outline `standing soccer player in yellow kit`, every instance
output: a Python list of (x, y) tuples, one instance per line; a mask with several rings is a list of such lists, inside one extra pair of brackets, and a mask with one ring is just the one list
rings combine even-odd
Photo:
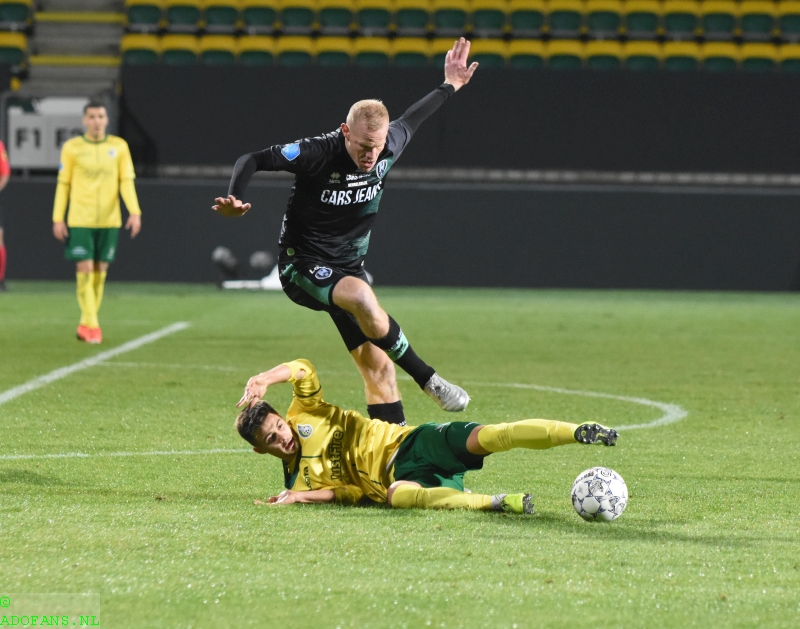
[[(66, 243), (65, 258), (76, 262), (77, 296), (81, 311), (81, 317), (77, 332), (78, 339), (90, 343), (102, 343), (102, 334), (98, 319), (108, 267), (114, 259), (122, 220), (119, 199), (121, 193), (129, 214), (126, 226), (134, 239), (141, 229), (141, 214), (134, 184), (135, 174), (128, 145), (123, 139), (106, 133), (108, 118), (105, 105), (91, 100), (84, 108), (83, 123), (87, 131), (84, 135), (70, 139), (63, 145), (53, 212), (53, 234), (59, 240)], [(69, 202), (69, 215), (66, 224), (64, 220)]]

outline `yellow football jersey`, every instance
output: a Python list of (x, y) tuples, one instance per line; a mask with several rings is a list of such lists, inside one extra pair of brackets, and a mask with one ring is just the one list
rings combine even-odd
[(108, 134), (104, 140), (96, 142), (88, 140), (85, 136), (75, 137), (65, 142), (62, 148), (58, 184), (53, 213), (53, 222), (64, 221), (68, 196), (69, 204), (68, 225), (73, 227), (100, 228), (121, 227), (122, 223), (119, 198), (121, 192), (130, 214), (141, 214), (133, 183), (135, 173), (129, 149), (124, 139)]
[[(318, 377), (313, 365), (304, 358), (286, 364), (292, 372), (290, 382), (294, 383), (294, 397), (285, 419), (299, 439), (300, 449), (293, 460), (284, 463), (285, 485), (288, 490), (303, 491), (322, 489), (333, 489), (338, 503), (356, 503), (363, 495), (376, 502), (387, 502), (387, 489), (393, 480), (391, 469), (394, 457), (401, 442), (415, 427), (397, 425), (366, 418), (355, 411), (342, 409), (324, 402)], [(306, 372), (303, 378), (298, 380), (295, 376), (300, 369)]]

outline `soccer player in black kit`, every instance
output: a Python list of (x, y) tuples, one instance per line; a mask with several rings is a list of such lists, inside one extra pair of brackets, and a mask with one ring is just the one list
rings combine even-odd
[(226, 216), (241, 216), (252, 207), (242, 201), (246, 186), (256, 171), (289, 171), (296, 176), (280, 236), (279, 269), (283, 289), (292, 301), (308, 308), (328, 312), (364, 378), (369, 417), (403, 425), (405, 421), (393, 363), (405, 370), (419, 386), (446, 411), (463, 411), (470, 400), (465, 390), (444, 380), (414, 352), (397, 322), (383, 310), (367, 281), (363, 266), (386, 175), (423, 121), (470, 80), (478, 64), (467, 65), (470, 43), (461, 38), (447, 54), (445, 62), (445, 82), (411, 107), (397, 120), (390, 122), (386, 107), (378, 100), (359, 101), (351, 107), (346, 123), (334, 132), (244, 155), (236, 162), (227, 198), (217, 198), (213, 209)]

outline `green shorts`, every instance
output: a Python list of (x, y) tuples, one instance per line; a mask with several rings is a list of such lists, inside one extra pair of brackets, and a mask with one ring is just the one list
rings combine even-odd
[(479, 424), (475, 422), (449, 422), (444, 424), (429, 423), (421, 425), (409, 434), (400, 446), (394, 464), (394, 480), (405, 480), (417, 482), (424, 487), (447, 487), (464, 491), (463, 477), (466, 471), (482, 469), (484, 457), (467, 452), (466, 441), (470, 434)]
[(94, 228), (68, 227), (69, 235), (65, 249), (65, 259), (75, 261), (91, 260), (110, 263), (114, 261), (118, 240), (119, 228)]

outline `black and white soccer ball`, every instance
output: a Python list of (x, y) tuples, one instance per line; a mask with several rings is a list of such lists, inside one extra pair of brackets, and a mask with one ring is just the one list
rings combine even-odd
[(572, 489), (572, 503), (577, 513), (584, 519), (588, 521), (611, 521), (619, 517), (625, 509), (628, 501), (628, 491), (626, 483), (620, 475), (612, 469), (603, 467), (595, 467), (582, 472), (574, 481)]

